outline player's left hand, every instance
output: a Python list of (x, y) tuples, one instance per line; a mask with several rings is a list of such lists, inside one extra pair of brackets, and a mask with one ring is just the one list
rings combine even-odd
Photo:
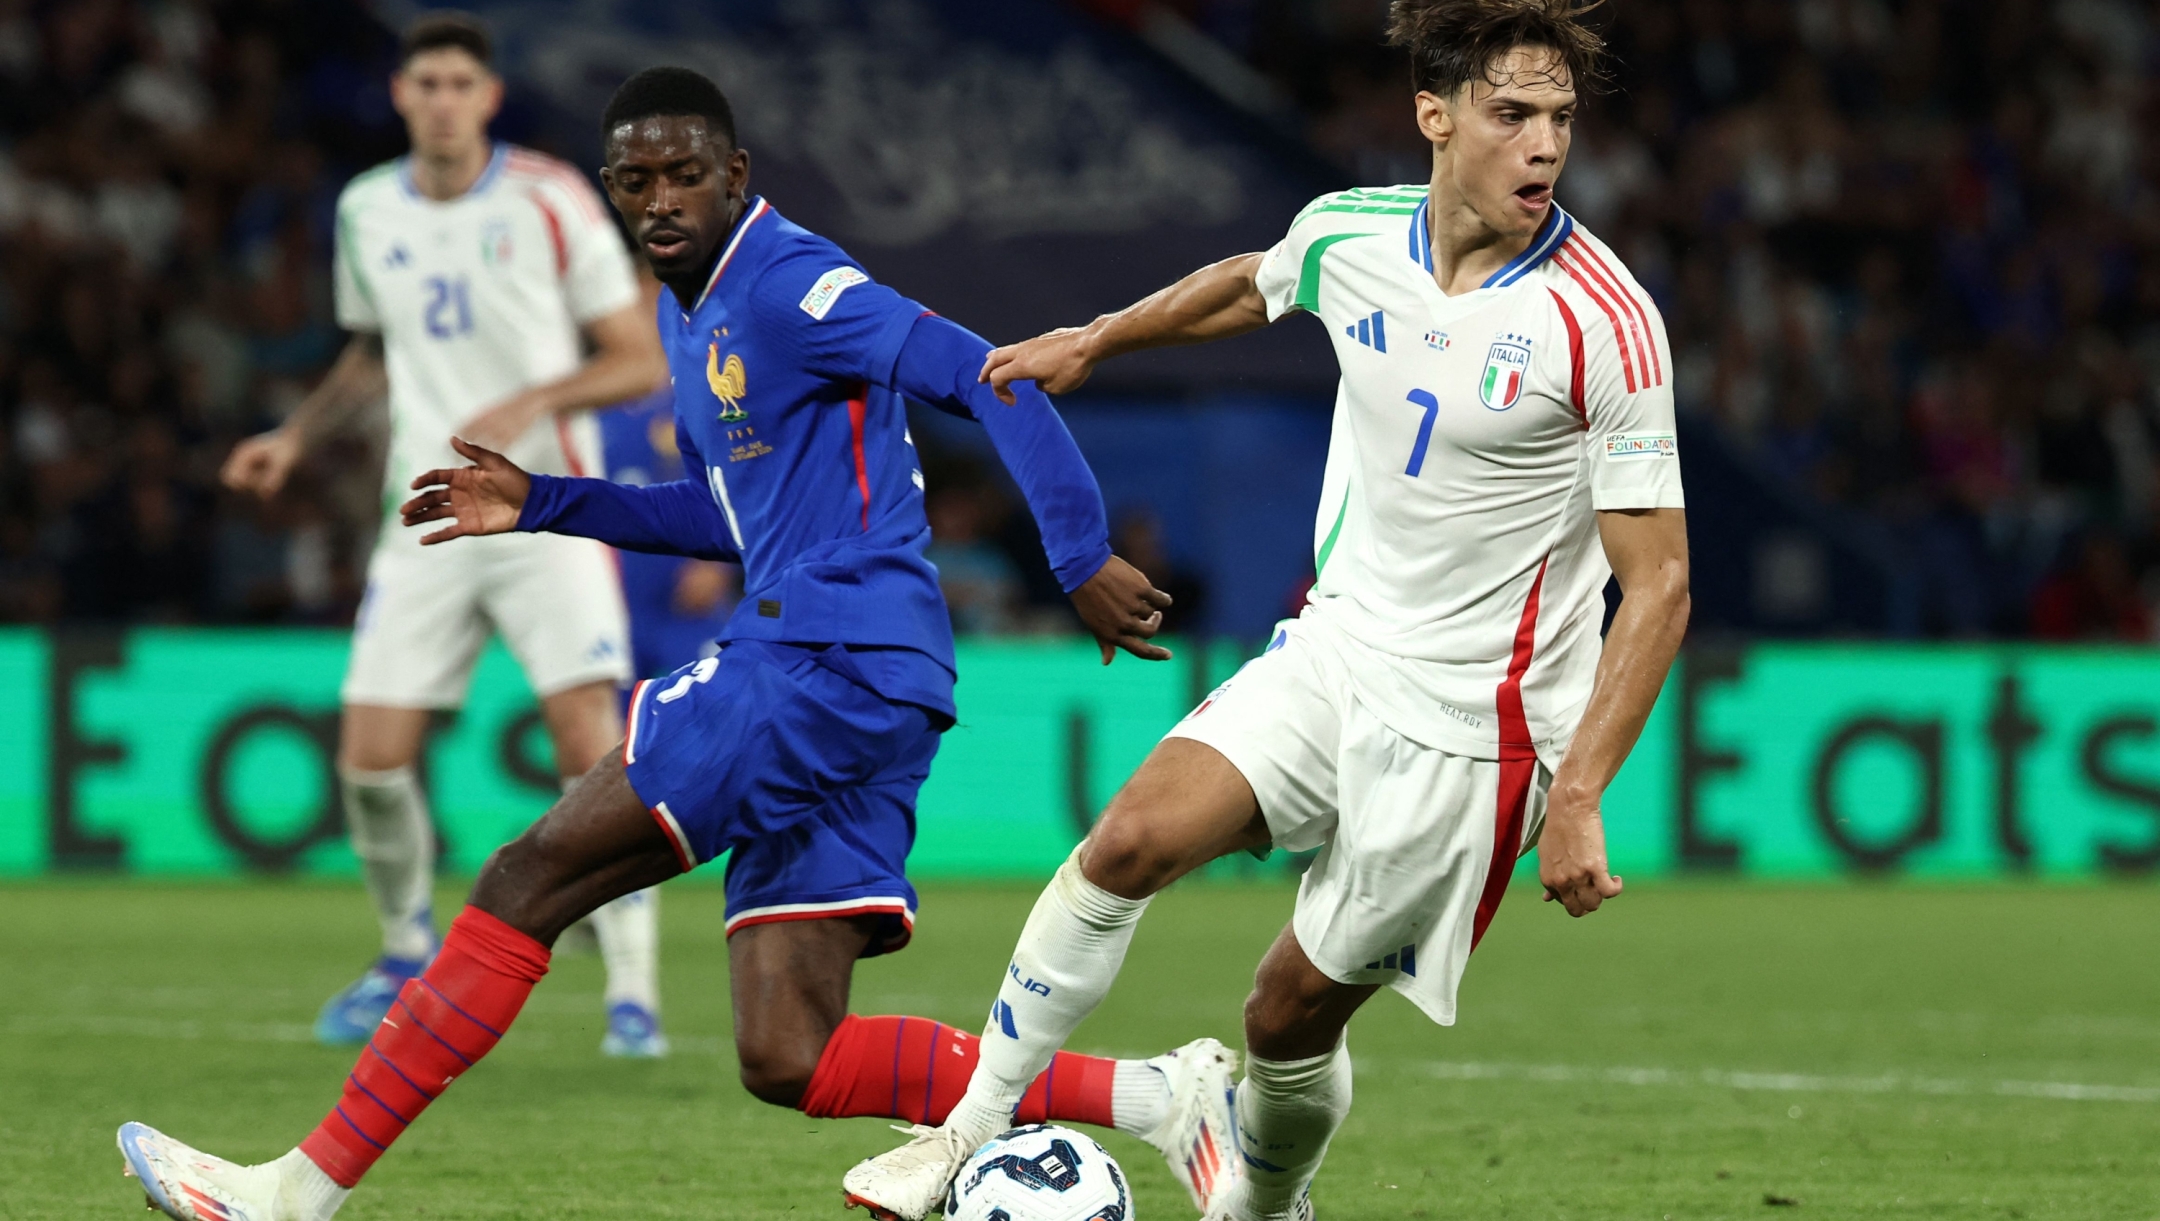
[(461, 434), (481, 446), (496, 450), (508, 449), (546, 414), (543, 402), (529, 394), (517, 394), (483, 411), (469, 420), (461, 430)]
[(464, 468), (431, 470), (413, 480), (410, 488), (420, 493), (400, 506), (402, 524), (410, 528), (430, 521), (449, 520), (450, 525), (422, 537), (421, 544), (430, 545), (461, 537), (505, 533), (514, 530), (531, 487), (531, 476), (501, 455), (454, 436), (450, 443), (457, 452), (475, 464)]
[(1155, 588), (1144, 574), (1114, 554), (1095, 575), (1070, 595), (1073, 604), (1087, 628), (1098, 640), (1104, 665), (1109, 665), (1120, 648), (1144, 660), (1170, 660), (1173, 652), (1149, 641), (1162, 627), (1162, 611), (1172, 605), (1171, 596)]
[(1538, 845), (1540, 883), (1545, 887), (1545, 901), (1560, 901), (1571, 916), (1578, 917), (1594, 912), (1606, 900), (1622, 893), (1622, 879), (1609, 873), (1598, 796), (1578, 796), (1555, 785)]

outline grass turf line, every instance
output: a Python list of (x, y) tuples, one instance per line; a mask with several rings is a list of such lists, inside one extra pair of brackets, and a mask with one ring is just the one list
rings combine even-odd
[[(1444, 1031), (1386, 992), (1352, 1026), (1357, 1101), (1314, 1194), (1323, 1218), (1707, 1218), (1754, 1217), (2160, 1218), (2160, 1049), (2160, 892), (2131, 886), (1785, 888), (1670, 884), (1638, 888), (1581, 923), (1516, 891), (1470, 969), (1458, 1027)], [(281, 1153), (321, 1115), (353, 1057), (305, 1041), (315, 1006), (366, 960), (370, 925), (355, 887), (64, 882), (1, 886), (0, 1219), (141, 1215), (111, 1142), (115, 1125), (136, 1117), (223, 1155), (252, 1160)], [(423, 1118), (340, 1215), (344, 1218), (839, 1218), (839, 1173), (897, 1138), (875, 1120), (820, 1122), (753, 1102), (733, 1080), (719, 895), (679, 888), (664, 903), (664, 989), (675, 1059), (629, 1065), (601, 1059), (598, 961), (562, 958), (500, 1050)], [(1208, 1032), (1232, 1042), (1252, 966), (1291, 907), (1285, 887), (1199, 885), (1175, 888), (1149, 912), (1118, 990), (1075, 1039), (1076, 1049), (1145, 1055)], [(978, 1027), (1033, 888), (932, 887), (914, 947), (858, 971), (857, 1012), (910, 1012)], [(1190, 1216), (1182, 1195), (1148, 1149), (1124, 1137), (1104, 1138), (1130, 1171), (1142, 1219)], [(2100, 1088), (2092, 1097), (1998, 1093), (2001, 1082)]]

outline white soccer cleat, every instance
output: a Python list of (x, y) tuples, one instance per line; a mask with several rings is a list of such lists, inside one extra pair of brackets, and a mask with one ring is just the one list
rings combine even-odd
[(125, 1173), (141, 1182), (149, 1206), (178, 1221), (291, 1221), (295, 1214), (276, 1208), (281, 1175), (275, 1163), (253, 1166), (238, 1165), (194, 1149), (140, 1123), (130, 1122), (119, 1128), (117, 1140), (126, 1162)]
[(1206, 1217), (1214, 1200), (1243, 1176), (1236, 1142), (1234, 1093), (1237, 1055), (1214, 1038), (1202, 1038), (1145, 1062), (1163, 1074), (1172, 1095), (1164, 1121), (1144, 1138), (1163, 1155), (1171, 1171), (1188, 1192), (1196, 1208)]
[(893, 1125), (895, 1130), (910, 1134), (914, 1139), (902, 1146), (858, 1164), (844, 1176), (843, 1185), (848, 1208), (863, 1207), (878, 1221), (923, 1221), (941, 1206), (957, 1173), (977, 1146), (947, 1127)]

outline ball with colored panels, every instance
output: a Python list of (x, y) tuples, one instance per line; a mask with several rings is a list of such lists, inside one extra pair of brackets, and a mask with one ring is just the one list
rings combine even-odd
[(945, 1221), (1134, 1221), (1134, 1210), (1123, 1172), (1109, 1153), (1086, 1134), (1054, 1125), (1031, 1125), (1010, 1130), (981, 1146), (964, 1164), (947, 1197), (944, 1210)]

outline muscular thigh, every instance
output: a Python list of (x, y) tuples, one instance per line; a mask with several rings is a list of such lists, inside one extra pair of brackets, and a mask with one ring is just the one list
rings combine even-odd
[(1188, 739), (1174, 737), (1163, 740), (1113, 799), (1082, 847), (1082, 874), (1098, 886), (1128, 898), (1144, 897), (1221, 855), (1266, 844), (1269, 837), (1251, 786), (1237, 768), (1214, 747)]
[(471, 903), (544, 943), (551, 945), (562, 930), (608, 901), (675, 876), (682, 868), (675, 850), (625, 776), (621, 757), (611, 753), (571, 786), (553, 807), (514, 841), (493, 853), (475, 883)]
[(876, 933), (876, 919), (865, 917), (805, 920), (754, 925), (740, 929), (728, 937), (730, 985), (736, 1040), (746, 1059), (782, 1056), (807, 1057), (812, 1063), (847, 1012), (853, 967)]

